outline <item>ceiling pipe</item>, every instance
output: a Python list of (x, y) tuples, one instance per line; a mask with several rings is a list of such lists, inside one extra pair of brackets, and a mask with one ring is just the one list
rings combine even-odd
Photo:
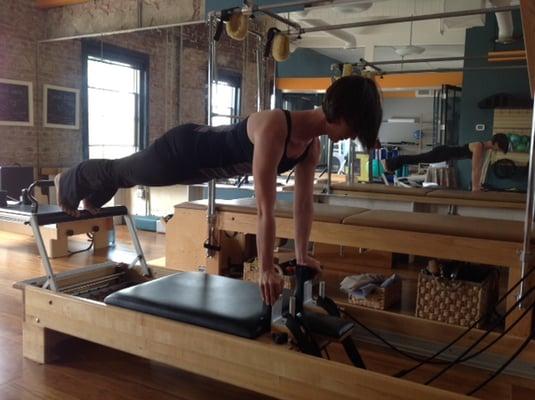
[[(497, 43), (506, 44), (512, 43), (514, 41), (513, 36), (513, 23), (512, 14), (509, 10), (508, 12), (497, 12), (495, 13), (498, 26), (498, 37), (496, 40)], [(492, 5), (496, 7), (511, 6), (511, 0), (488, 0)]]
[[(357, 47), (357, 42), (356, 37), (352, 34), (342, 30), (340, 31), (328, 31), (324, 33), (329, 35), (343, 42), (343, 49), (352, 49)], [(308, 27), (313, 27), (322, 26), (326, 25), (326, 22), (320, 19), (304, 19), (300, 22), (304, 22), (310, 26)], [(297, 40), (294, 44), (299, 45)]]
[(455, 17), (472, 15), (476, 15), (497, 12), (505, 12), (519, 9), (518, 5), (514, 6), (494, 7), (487, 8), (472, 9), (457, 11), (408, 16), (373, 20), (361, 21), (349, 23), (310, 28), (302, 28), (302, 31), (289, 32), (294, 35), (297, 35), (314, 32), (322, 32), (332, 30), (348, 29), (353, 28), (391, 24), (403, 22), (419, 21)]

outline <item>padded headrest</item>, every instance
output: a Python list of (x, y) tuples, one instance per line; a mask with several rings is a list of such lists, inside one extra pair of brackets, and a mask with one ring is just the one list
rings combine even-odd
[(427, 233), (441, 234), (455, 236), (475, 238), (516, 242), (522, 242), (523, 238), (523, 222), (450, 215), (444, 215), (428, 213), (379, 210), (371, 210), (366, 212), (346, 218), (343, 222), (343, 224), (409, 231)]
[[(344, 206), (337, 206), (319, 203), (314, 203), (314, 221), (323, 222), (340, 223), (347, 217), (367, 211), (365, 208)], [(248, 214), (256, 214), (257, 210), (256, 203), (256, 199), (252, 198), (244, 198), (233, 200), (218, 200), (216, 206), (217, 211), (225, 211)], [(275, 216), (283, 218), (293, 218), (293, 203), (286, 201), (276, 201), (275, 206)], [(180, 208), (207, 210), (207, 200), (199, 200), (201, 201), (189, 202), (180, 204), (174, 207)]]

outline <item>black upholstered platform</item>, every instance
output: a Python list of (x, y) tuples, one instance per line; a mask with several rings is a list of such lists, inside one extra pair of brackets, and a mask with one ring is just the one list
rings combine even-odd
[(9, 205), (5, 207), (0, 207), (0, 219), (7, 221), (21, 223), (28, 223), (33, 214), (37, 216), (37, 222), (40, 226), (44, 225), (68, 222), (73, 222), (83, 220), (98, 218), (102, 218), (128, 215), (128, 209), (123, 206), (103, 207), (94, 215), (84, 210), (80, 210), (80, 217), (73, 217), (63, 212), (61, 208), (55, 205), (39, 205), (37, 212), (33, 213), (31, 205), (18, 204), (16, 205)]
[(200, 326), (248, 338), (256, 338), (270, 329), (270, 318), (269, 309), (263, 305), (258, 284), (199, 272), (185, 272), (171, 275), (118, 291), (106, 297), (105, 303), (191, 324)]

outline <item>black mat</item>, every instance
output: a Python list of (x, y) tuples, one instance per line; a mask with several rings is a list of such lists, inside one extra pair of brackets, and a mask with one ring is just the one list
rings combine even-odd
[(248, 338), (256, 338), (270, 329), (270, 316), (269, 309), (263, 304), (258, 284), (215, 275), (211, 275), (199, 272), (185, 272), (171, 275), (121, 290), (110, 295), (105, 298), (104, 303), (158, 316)]

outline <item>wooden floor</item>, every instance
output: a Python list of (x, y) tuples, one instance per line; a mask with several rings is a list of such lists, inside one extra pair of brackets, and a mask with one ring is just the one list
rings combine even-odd
[[(42, 366), (22, 358), (21, 316), (22, 312), (21, 292), (11, 287), (15, 281), (42, 275), (42, 270), (33, 238), (4, 232), (0, 233), (0, 399), (222, 399), (262, 399), (266, 397), (205, 378), (186, 373), (166, 366), (93, 344), (74, 339), (63, 348), (61, 360), (53, 364)], [(74, 267), (102, 261), (108, 257), (117, 261), (131, 261), (133, 256), (129, 248), (129, 237), (121, 226), (118, 230), (116, 248), (110, 251), (102, 251), (96, 256), (88, 252), (53, 261), (56, 272)], [(535, 399), (535, 381), (502, 375), (478, 393), (479, 397), (487, 399)], [(363, 344), (359, 347), (369, 369), (386, 374), (392, 374), (413, 364), (391, 352), (376, 346)], [(467, 392), (488, 376), (488, 372), (461, 366), (455, 368), (439, 381), (436, 386), (460, 393)], [(160, 234), (140, 232), (140, 237), (148, 260), (163, 257), (165, 236)], [(437, 369), (429, 366), (410, 376), (411, 380), (422, 382)], [(346, 362), (339, 348), (329, 348), (331, 358)], [(72, 250), (80, 249), (87, 245), (81, 240), (71, 242)]]

